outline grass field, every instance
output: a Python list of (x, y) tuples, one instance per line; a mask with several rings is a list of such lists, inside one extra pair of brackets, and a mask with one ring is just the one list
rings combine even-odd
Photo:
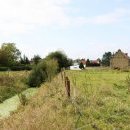
[(1, 103), (5, 100), (15, 95), (16, 94), (17, 94), (28, 88), (26, 84), (25, 83), (27, 77), (29, 72), (21, 71), (22, 72), (17, 72), (9, 71), (11, 72), (6, 71), (8, 72), (0, 72), (0, 101)]
[(23, 107), (7, 119), (0, 121), (0, 128), (3, 130), (8, 130), (6, 129), (13, 130), (29, 130), (130, 130), (130, 96), (128, 80), (126, 83), (126, 78), (128, 78), (129, 72), (125, 72), (113, 70), (89, 69), (91, 70), (79, 71), (66, 71), (66, 75), (69, 77), (71, 84), (71, 98), (69, 99), (67, 98), (64, 85), (64, 80), (63, 82), (60, 74), (50, 83), (46, 83), (41, 86), (38, 91), (38, 94), (32, 98), (28, 105)]

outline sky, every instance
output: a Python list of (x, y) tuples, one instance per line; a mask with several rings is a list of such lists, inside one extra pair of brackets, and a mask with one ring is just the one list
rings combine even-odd
[(101, 58), (104, 53), (110, 51), (115, 52), (119, 49), (125, 52), (130, 54), (130, 0), (0, 0), (0, 44), (9, 42), (16, 43), (17, 48), (24, 54), (30, 58), (38, 54), (42, 57), (45, 57), (49, 53), (53, 51), (59, 50), (65, 52), (67, 56), (74, 59), (79, 58), (85, 58), (94, 59)]

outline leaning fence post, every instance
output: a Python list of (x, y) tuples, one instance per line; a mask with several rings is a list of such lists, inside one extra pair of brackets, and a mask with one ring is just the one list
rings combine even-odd
[(64, 81), (66, 78), (66, 73), (64, 71)]
[(65, 84), (67, 96), (70, 98), (70, 81), (67, 76), (66, 78), (65, 76)]
[(64, 78), (63, 76), (63, 72), (61, 70), (61, 75), (62, 83)]

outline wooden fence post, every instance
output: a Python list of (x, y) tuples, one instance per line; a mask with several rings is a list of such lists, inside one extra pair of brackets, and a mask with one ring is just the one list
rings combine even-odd
[(66, 78), (66, 73), (64, 71), (64, 81)]
[(65, 82), (66, 92), (69, 99), (71, 95), (70, 94), (70, 81), (67, 76), (66, 78), (65, 76)]
[(61, 70), (61, 75), (62, 83), (64, 79), (63, 75), (63, 72)]

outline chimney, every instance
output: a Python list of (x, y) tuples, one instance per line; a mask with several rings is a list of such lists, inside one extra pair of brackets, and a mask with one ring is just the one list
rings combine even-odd
[(128, 56), (128, 53), (125, 53), (126, 56)]
[(118, 52), (121, 52), (121, 49), (119, 49)]

